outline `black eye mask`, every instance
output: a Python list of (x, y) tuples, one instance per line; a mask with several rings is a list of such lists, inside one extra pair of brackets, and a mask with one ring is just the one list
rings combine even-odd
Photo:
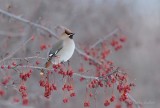
[(69, 38), (72, 39), (73, 39), (74, 33), (70, 33), (69, 36), (70, 34)]

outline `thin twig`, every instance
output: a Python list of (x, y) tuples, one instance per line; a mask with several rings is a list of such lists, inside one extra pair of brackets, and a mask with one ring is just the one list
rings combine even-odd
[(95, 63), (99, 65), (102, 65), (102, 63), (95, 59), (91, 56), (87, 55), (86, 53), (82, 51), (77, 47), (76, 46), (75, 51), (82, 56), (86, 57)]
[(81, 77), (87, 79), (94, 79), (99, 80), (99, 77), (89, 76), (84, 75), (76, 73), (73, 73), (73, 75)]
[[(20, 66), (21, 65), (15, 67), (17, 68), (28, 68), (37, 69), (41, 70), (41, 69), (49, 71), (54, 71), (54, 69), (51, 69), (43, 67), (33, 66), (26, 65)], [(97, 79), (98, 81), (99, 77), (89, 76), (88, 76), (76, 73), (73, 73), (74, 76), (83, 77), (81, 78), (90, 79)], [(6, 65), (3, 67), (8, 67)], [(14, 67), (10, 67), (13, 68), (14, 68)]]
[(0, 63), (12, 57), (12, 55), (13, 57), (16, 52), (17, 52), (29, 42), (32, 38), (31, 36), (27, 41), (21, 43), (23, 43), (23, 44), (19, 46), (21, 47), (18, 48), (13, 52), (6, 57), (1, 60)]
[(47, 59), (42, 57), (36, 56), (30, 56), (32, 57), (19, 58), (11, 58), (11, 60), (22, 60), (35, 59), (41, 59), (45, 60)]
[(32, 22), (19, 16), (17, 16), (8, 12), (4, 11), (5, 10), (0, 9), (0, 13), (11, 18), (13, 18), (24, 23), (28, 24), (32, 26), (43, 30), (49, 33), (50, 35), (51, 33), (51, 36), (55, 37), (57, 40), (58, 38), (56, 35), (56, 34), (46, 27), (43, 26)]
[[(54, 34), (56, 33), (54, 33), (49, 29), (43, 26), (32, 22), (23, 18), (17, 16), (13, 14), (12, 14), (0, 9), (0, 13), (11, 18), (13, 18), (22, 22), (28, 24), (32, 26), (43, 30), (47, 32), (57, 39), (59, 38)], [(87, 55), (86, 53), (81, 51), (77, 48), (76, 47), (76, 52), (85, 57), (87, 57), (94, 62), (100, 65), (101, 65), (101, 62), (100, 62), (96, 60), (92, 57)], [(108, 36), (101, 39), (91, 46), (91, 48), (95, 47), (97, 45), (102, 42), (102, 41), (106, 39), (110, 36), (117, 32), (117, 30), (114, 30), (116, 31), (112, 31), (114, 32), (108, 35)], [(80, 74), (74, 73), (74, 75), (75, 75), (86, 78), (97, 79), (97, 77), (85, 76)], [(17, 49), (17, 50), (7, 57), (0, 61), (0, 63), (5, 60), (8, 59), (14, 55), (21, 47)], [(50, 70), (52, 69), (49, 69), (42, 67), (26, 66), (22, 66), (28, 68), (43, 69)], [(140, 108), (139, 104), (138, 106), (136, 100), (129, 94), (127, 94), (130, 99), (137, 105), (137, 108)], [(22, 46), (22, 47), (27, 43), (29, 42), (27, 40)], [(21, 66), (16, 66), (19, 67), (23, 67)]]
[(119, 29), (116, 29), (110, 33), (106, 36), (102, 38), (101, 38), (92, 45), (91, 44), (90, 48), (94, 48), (95, 47), (99, 44), (103, 42), (105, 40), (112, 36), (116, 33), (117, 33)]
[(11, 37), (23, 37), (25, 35), (23, 33), (21, 34), (10, 32), (8, 32), (0, 31), (0, 37), (4, 36), (3, 37), (5, 36), (6, 38), (6, 36)]
[[(138, 105), (138, 103), (131, 94), (127, 93), (126, 94), (130, 100), (134, 103), (137, 108), (141, 108), (140, 105), (139, 103)], [(116, 85), (118, 85), (118, 82), (116, 82)]]
[(30, 105), (26, 106), (16, 103), (18, 104), (16, 104), (9, 100), (5, 100), (5, 101), (1, 99), (0, 103), (0, 107), (1, 106), (4, 108), (36, 108), (32, 106), (28, 106)]
[[(84, 52), (77, 48), (76, 47), (76, 52), (83, 56), (88, 58), (94, 62), (95, 63), (99, 65), (103, 64), (102, 63), (92, 57), (88, 55)], [(137, 108), (141, 108), (140, 107), (139, 103), (138, 105), (135, 99), (128, 93), (127, 94), (130, 100), (131, 99), (133, 101)], [(116, 72), (122, 72), (118, 69), (120, 68), (118, 68), (112, 72), (107, 74), (106, 76), (109, 76), (115, 73)], [(101, 77), (98, 78), (99, 80)], [(96, 79), (97, 79), (97, 78), (96, 78)]]
[[(76, 50), (75, 51), (82, 56), (86, 57), (90, 60), (94, 62), (94, 63), (98, 65), (102, 65), (102, 63), (95, 59), (91, 56), (86, 54), (86, 53), (82, 51), (78, 48), (76, 46)], [(115, 73), (117, 71), (117, 72), (121, 72), (119, 69), (117, 70), (117, 68), (112, 70), (116, 70), (116, 71), (112, 71)], [(109, 76), (110, 74), (114, 74), (113, 73), (110, 73), (106, 75)], [(116, 66), (111, 66), (113, 68)]]
[(131, 101), (135, 103), (133, 104), (135, 104), (137, 108), (141, 108), (140, 105), (139, 103), (138, 105), (138, 103), (134, 98), (133, 96), (128, 93), (127, 92), (127, 96), (131, 99), (129, 100), (133, 100)]

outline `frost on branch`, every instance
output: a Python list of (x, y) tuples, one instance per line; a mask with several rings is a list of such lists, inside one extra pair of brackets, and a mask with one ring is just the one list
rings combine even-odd
[[(76, 82), (85, 83), (84, 88), (85, 86), (85, 92), (84, 103), (81, 105), (85, 107), (90, 107), (92, 103), (91, 99), (92, 100), (96, 100), (97, 95), (101, 95), (106, 96), (102, 103), (106, 107), (112, 104), (112, 103), (116, 103), (116, 108), (121, 108), (123, 102), (129, 108), (131, 108), (135, 106), (139, 108), (139, 107), (133, 97), (129, 94), (134, 86), (134, 83), (130, 83), (128, 79), (128, 74), (122, 69), (114, 64), (115, 61), (109, 60), (109, 56), (113, 53), (115, 53), (120, 50), (123, 46), (126, 40), (126, 36), (121, 33), (116, 33), (121, 31), (116, 29), (105, 38), (99, 40), (91, 46), (80, 47), (76, 47), (75, 53), (79, 54), (78, 55), (79, 60), (75, 63), (80, 65), (78, 70), (71, 66), (74, 64), (63, 64), (53, 65), (49, 68), (44, 68), (43, 64), (44, 64), (47, 58), (41, 56), (39, 55), (45, 52), (49, 49), (51, 45), (46, 42), (40, 43), (35, 42), (44, 40), (43, 36), (37, 36), (33, 35), (31, 36), (23, 42), (21, 44), (18, 48), (12, 52), (8, 54), (0, 60), (1, 65), (1, 69), (2, 77), (1, 75), (0, 96), (6, 98), (8, 93), (14, 91), (13, 97), (15, 97), (15, 93), (17, 98), (13, 98), (13, 103), (20, 103), (25, 106), (33, 104), (31, 100), (34, 100), (35, 97), (41, 95), (48, 100), (54, 98), (53, 94), (55, 94), (60, 91), (63, 97), (62, 102), (65, 104), (69, 103), (71, 99), (75, 97), (78, 99), (78, 93), (76, 90), (77, 85)], [(55, 36), (53, 32), (47, 28), (37, 24), (30, 21), (6, 12), (0, 9), (0, 13), (14, 19), (29, 25), (36, 28), (49, 32), (51, 35)], [(16, 54), (29, 44), (35, 43), (38, 45), (39, 52), (34, 53), (32, 56), (28, 57), (14, 58)], [(31, 85), (34, 83), (38, 84), (38, 89)], [(95, 94), (100, 88), (101, 90), (101, 94)], [(44, 69), (44, 73), (40, 73), (40, 69)], [(38, 80), (34, 77), (38, 75)], [(6, 89), (11, 88), (11, 91)], [(107, 94), (103, 91), (108, 91)], [(32, 49), (31, 47), (28, 49)]]

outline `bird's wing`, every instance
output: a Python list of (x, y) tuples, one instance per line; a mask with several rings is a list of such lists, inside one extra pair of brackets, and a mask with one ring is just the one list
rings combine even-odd
[[(59, 40), (58, 42), (53, 45), (51, 50), (50, 50), (48, 59), (46, 63), (45, 64), (45, 68), (47, 68), (52, 64), (51, 61), (52, 57), (56, 56), (56, 55), (63, 47), (63, 40)], [(41, 73), (44, 73), (44, 71), (45, 70), (41, 69)]]
[(52, 46), (52, 48), (49, 53), (49, 57), (53, 57), (57, 55), (56, 54), (63, 48), (63, 40), (60, 40)]

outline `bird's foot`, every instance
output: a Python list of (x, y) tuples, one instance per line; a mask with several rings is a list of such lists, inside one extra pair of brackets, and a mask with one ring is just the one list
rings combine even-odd
[(70, 65), (70, 61), (68, 59), (67, 63), (68, 61), (68, 68)]

